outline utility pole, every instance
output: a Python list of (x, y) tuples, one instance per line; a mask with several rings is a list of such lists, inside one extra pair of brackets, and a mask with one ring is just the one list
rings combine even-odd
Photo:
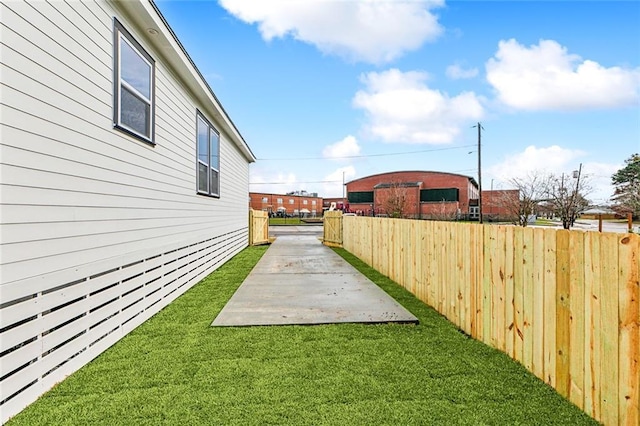
[(342, 176), (342, 180), (343, 198), (343, 206), (345, 205), (346, 199), (345, 193), (346, 189), (345, 184), (345, 172), (343, 169)]
[(482, 185), (481, 162), (481, 132), (483, 129), (480, 122), (478, 122), (477, 125), (472, 127), (477, 127), (478, 133), (478, 144), (477, 148), (478, 158), (478, 178), (479, 196), (478, 201), (479, 219), (479, 223), (482, 224), (483, 222), (482, 197)]
[(573, 171), (573, 175), (576, 179), (576, 184), (575, 189), (572, 195), (571, 206), (572, 211), (571, 216), (571, 225), (572, 227), (578, 215), (577, 208), (577, 200), (580, 180), (582, 167), (582, 163), (580, 163), (578, 171)]

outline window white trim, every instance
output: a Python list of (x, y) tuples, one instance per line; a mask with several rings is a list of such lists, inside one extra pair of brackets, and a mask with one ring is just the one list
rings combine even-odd
[[(114, 53), (114, 64), (113, 71), (114, 75), (113, 88), (114, 99), (113, 114), (113, 125), (114, 127), (146, 142), (154, 144), (155, 134), (155, 61), (115, 17), (113, 23), (114, 39), (113, 37)], [(125, 43), (149, 68), (148, 82), (149, 86), (149, 97), (142, 93), (122, 77), (122, 54), (121, 43)], [(123, 99), (123, 88), (133, 97), (145, 105), (145, 110), (144, 125), (145, 129), (141, 131), (125, 123), (123, 119), (123, 107), (122, 103)]]
[[(220, 198), (220, 134), (199, 110), (196, 114), (196, 184), (197, 193)], [(206, 132), (207, 136), (206, 153), (202, 152), (200, 141), (200, 125), (206, 126)], [(206, 189), (200, 185), (206, 178)], [(215, 142), (215, 148), (216, 152), (212, 152), (212, 142)], [(212, 164), (212, 158), (216, 159), (217, 164)], [(203, 175), (203, 169), (206, 170), (206, 175)], [(215, 188), (211, 186), (214, 186), (211, 182), (215, 182)]]

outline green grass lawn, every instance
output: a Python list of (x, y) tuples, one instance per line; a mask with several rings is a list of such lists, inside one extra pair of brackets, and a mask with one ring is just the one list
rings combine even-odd
[(556, 226), (561, 225), (561, 222), (555, 221), (550, 220), (550, 219), (543, 218), (539, 218), (535, 221), (534, 225), (539, 226)]
[(93, 361), (61, 383), (13, 419), (7, 425), (201, 425), (358, 425), (491, 424), (495, 425), (538, 424), (576, 425), (596, 423), (505, 355), (469, 338), (432, 309), (343, 250), (336, 250), (419, 318), (420, 325), (383, 324), (379, 325), (343, 324), (336, 325), (211, 328), (211, 322), (267, 248), (263, 246), (248, 248)]
[(269, 225), (298, 225), (305, 224), (298, 217), (292, 218), (283, 218), (271, 217), (273, 218), (269, 218)]

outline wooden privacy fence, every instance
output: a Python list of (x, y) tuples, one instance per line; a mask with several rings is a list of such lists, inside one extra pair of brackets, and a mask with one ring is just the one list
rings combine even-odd
[(256, 245), (267, 244), (269, 241), (268, 228), (269, 230), (269, 217), (268, 212), (255, 210), (251, 209), (249, 216), (249, 245)]
[(326, 211), (323, 217), (323, 244), (330, 246), (342, 246), (342, 211)]
[(591, 416), (607, 425), (640, 425), (640, 296), (639, 285), (640, 263), (640, 236), (636, 235), (456, 223), (361, 217), (343, 217), (343, 247), (403, 286), (473, 337), (508, 354)]

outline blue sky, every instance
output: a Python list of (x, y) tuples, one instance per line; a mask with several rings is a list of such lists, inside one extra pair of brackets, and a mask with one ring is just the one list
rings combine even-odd
[(610, 177), (632, 153), (640, 152), (640, 1), (521, 1), (457, 2), (406, 0), (243, 0), (187, 1), (155, 0), (160, 9), (259, 160), (251, 166), (250, 191), (281, 193), (303, 189), (326, 197), (341, 196), (343, 176), (346, 181), (373, 174), (399, 170), (435, 170), (477, 176), (477, 130), (471, 127), (482, 122), (482, 187), (509, 188), (509, 179), (533, 173), (569, 173), (582, 165), (593, 189), (588, 198), (602, 204), (611, 194)]

